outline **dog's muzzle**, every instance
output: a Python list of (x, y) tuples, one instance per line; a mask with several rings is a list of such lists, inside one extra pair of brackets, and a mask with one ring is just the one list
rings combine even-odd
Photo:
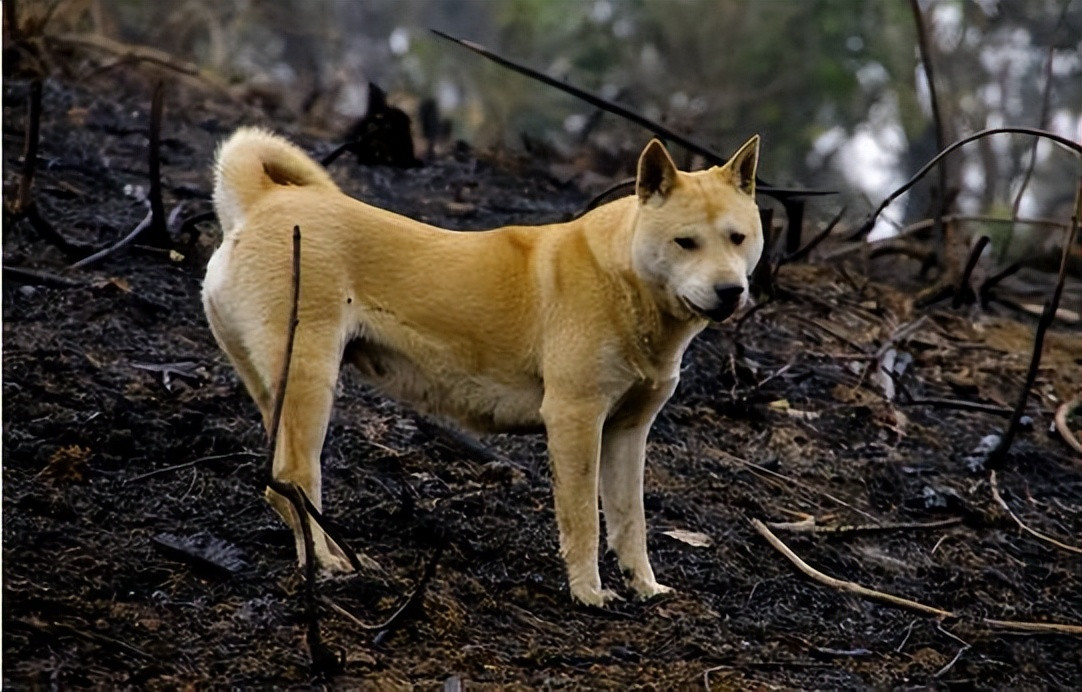
[(721, 322), (731, 316), (741, 305), (743, 301), (744, 289), (742, 285), (719, 284), (713, 288), (717, 299), (714, 307), (708, 309), (702, 308), (689, 301), (685, 301), (692, 310), (712, 321)]

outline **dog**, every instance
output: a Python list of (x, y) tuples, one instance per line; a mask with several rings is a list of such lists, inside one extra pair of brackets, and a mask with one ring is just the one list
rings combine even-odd
[[(751, 137), (725, 165), (697, 172), (680, 172), (659, 140), (650, 141), (639, 156), (635, 192), (565, 223), (470, 232), (446, 231), (364, 203), (342, 193), (326, 171), (288, 140), (259, 129), (241, 128), (220, 145), (215, 160), (213, 202), (224, 236), (208, 263), (202, 297), (210, 328), (270, 427), (290, 324), (294, 224), (301, 228), (301, 262), (297, 328), (272, 469), (275, 480), (298, 485), (317, 508), (321, 508), (321, 455), (341, 363), (351, 363), (373, 387), (433, 415), (450, 418), (478, 432), (544, 431), (547, 435), (560, 547), (573, 599), (597, 607), (620, 596), (602, 586), (598, 568), (600, 495), (608, 542), (637, 597), (648, 598), (671, 591), (656, 580), (647, 552), (643, 480), (647, 436), (657, 414), (678, 385), (682, 357), (691, 340), (711, 322), (721, 322), (748, 302), (748, 277), (762, 254), (763, 235), (754, 192), (760, 138)], [(295, 534), (299, 559), (304, 563), (302, 521), (310, 521), (315, 557), (325, 570), (350, 570), (344, 551), (308, 517), (298, 517), (288, 499), (268, 488), (266, 498)]]

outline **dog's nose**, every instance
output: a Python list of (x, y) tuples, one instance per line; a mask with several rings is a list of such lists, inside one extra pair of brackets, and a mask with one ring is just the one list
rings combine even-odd
[(735, 304), (740, 298), (745, 289), (741, 285), (719, 284), (714, 287), (719, 303), (725, 305)]

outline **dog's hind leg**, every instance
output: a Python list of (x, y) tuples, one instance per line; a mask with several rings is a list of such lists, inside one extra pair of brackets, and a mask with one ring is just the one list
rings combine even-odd
[[(316, 509), (322, 511), (320, 457), (332, 409), (339, 367), (341, 347), (339, 343), (313, 343), (322, 337), (317, 329), (310, 329), (303, 332), (299, 330), (282, 409), (272, 475), (276, 481), (295, 484), (305, 493)], [(352, 571), (352, 566), (344, 551), (330, 539), (313, 519), (306, 517), (312, 532), (315, 556), (323, 568), (332, 571)], [(303, 532), (292, 503), (276, 491), (266, 488), (266, 499), (294, 531), (299, 563), (303, 565), (305, 560)], [(330, 340), (337, 335), (323, 335), (323, 340)], [(264, 413), (265, 422), (269, 425), (268, 413)]]

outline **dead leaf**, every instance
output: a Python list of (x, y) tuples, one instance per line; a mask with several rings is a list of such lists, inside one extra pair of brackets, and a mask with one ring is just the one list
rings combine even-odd
[(681, 529), (673, 529), (662, 534), (695, 547), (709, 547), (713, 542), (710, 536), (702, 533), (689, 531)]

